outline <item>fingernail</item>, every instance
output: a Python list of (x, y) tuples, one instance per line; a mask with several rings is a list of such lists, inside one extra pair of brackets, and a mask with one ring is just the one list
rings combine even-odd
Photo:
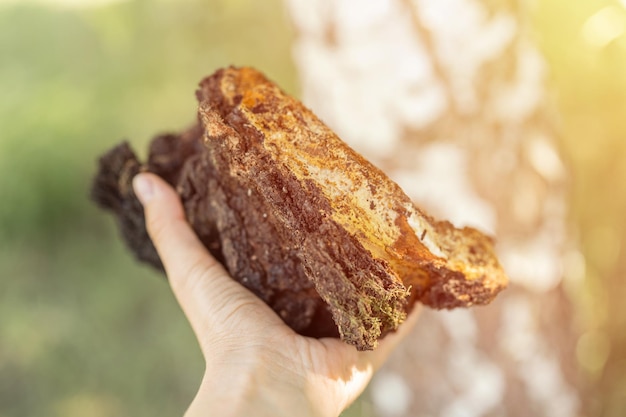
[(144, 205), (150, 201), (154, 196), (154, 186), (153, 182), (149, 177), (142, 173), (136, 175), (133, 179), (133, 188), (135, 193), (142, 204)]

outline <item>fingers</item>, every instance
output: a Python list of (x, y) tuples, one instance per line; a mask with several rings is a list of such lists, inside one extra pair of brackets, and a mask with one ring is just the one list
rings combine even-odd
[(379, 341), (378, 345), (374, 350), (368, 351), (359, 351), (353, 346), (349, 345), (338, 339), (328, 338), (319, 339), (325, 346), (328, 352), (333, 352), (341, 360), (337, 363), (331, 363), (331, 370), (335, 366), (343, 370), (337, 372), (353, 372), (355, 367), (351, 366), (346, 370), (344, 365), (347, 364), (355, 365), (357, 370), (364, 372), (371, 377), (371, 373), (377, 371), (385, 362), (398, 345), (411, 333), (417, 322), (422, 309), (421, 304), (416, 304), (413, 309), (404, 322), (400, 325), (396, 331), (386, 335), (383, 339)]
[(144, 208), (147, 230), (158, 252), (170, 279), (177, 281), (184, 280), (196, 266), (210, 267), (216, 263), (208, 254), (186, 221), (182, 206), (177, 195), (173, 189), (159, 177), (152, 174), (143, 173), (137, 175), (133, 180), (133, 187)]
[(380, 341), (378, 346), (374, 351), (364, 352), (368, 357), (368, 359), (372, 364), (375, 370), (380, 368), (400, 342), (406, 338), (411, 333), (417, 322), (422, 308), (421, 304), (416, 304), (407, 318), (394, 333), (389, 334)]
[[(147, 230), (154, 244), (164, 266), (174, 293), (200, 340), (207, 323), (207, 318), (229, 318), (243, 305), (254, 307), (256, 312), (271, 311), (260, 300), (233, 280), (217, 261), (211, 256), (197, 237), (186, 220), (182, 205), (176, 192), (164, 181), (156, 175), (148, 173), (140, 173), (133, 180), (133, 187), (144, 208)], [(381, 366), (399, 342), (406, 337), (414, 326), (420, 310), (418, 305), (396, 332), (388, 335), (380, 342), (378, 348), (371, 352), (362, 352), (361, 358), (372, 364), (375, 370)], [(255, 314), (252, 323), (273, 323), (279, 320), (276, 316), (269, 314)]]
[(184, 311), (194, 328), (198, 329), (210, 309), (220, 304), (219, 300), (224, 297), (224, 288), (230, 288), (236, 284), (222, 267), (207, 251), (197, 237), (186, 220), (182, 205), (177, 194), (167, 183), (157, 176), (149, 173), (140, 173), (133, 180), (133, 187), (144, 208), (147, 230), (156, 248), (168, 276), (172, 288)]

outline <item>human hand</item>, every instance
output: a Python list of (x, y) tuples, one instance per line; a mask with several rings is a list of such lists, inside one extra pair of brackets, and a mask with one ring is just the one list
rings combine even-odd
[(359, 352), (354, 347), (334, 338), (313, 339), (299, 335), (290, 328), (259, 298), (231, 278), (219, 263), (205, 249), (187, 222), (178, 196), (168, 184), (153, 174), (141, 173), (133, 179), (134, 190), (144, 207), (147, 229), (163, 263), (173, 291), (195, 333), (206, 362), (205, 373), (198, 392), (185, 416), (193, 416), (337, 416), (362, 393), (374, 373), (383, 363), (397, 344), (410, 330), (418, 319), (417, 307), (398, 331), (385, 337), (375, 351)]

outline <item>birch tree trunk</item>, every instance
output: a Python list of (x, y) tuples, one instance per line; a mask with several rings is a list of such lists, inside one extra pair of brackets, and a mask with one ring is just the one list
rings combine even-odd
[(449, 219), (458, 226), (471, 225), (497, 236), (499, 256), (513, 283), (491, 306), (447, 312), (424, 311), (415, 332), (374, 379), (361, 407), (362, 415), (399, 416), (534, 416), (565, 417), (581, 415), (574, 352), (576, 334), (571, 325), (572, 309), (565, 289), (581, 275), (581, 255), (569, 245), (566, 226), (566, 171), (554, 145), (555, 133), (549, 109), (545, 104), (544, 61), (530, 40), (524, 11), (517, 1), (439, 0), (285, 0), (298, 36), (293, 50), (301, 81), (303, 100), (345, 140), (389, 174), (419, 204), (436, 217)]

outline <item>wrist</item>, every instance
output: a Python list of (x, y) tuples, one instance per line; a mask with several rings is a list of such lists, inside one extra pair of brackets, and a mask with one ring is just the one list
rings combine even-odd
[(305, 375), (289, 366), (288, 362), (277, 361), (276, 358), (264, 359), (262, 354), (238, 360), (230, 359), (226, 362), (215, 361), (207, 365), (206, 371), (197, 394), (185, 415), (187, 417), (213, 416), (236, 417), (253, 415), (260, 417), (302, 416), (307, 417), (324, 417), (337, 416), (329, 410), (328, 398), (310, 398)]

